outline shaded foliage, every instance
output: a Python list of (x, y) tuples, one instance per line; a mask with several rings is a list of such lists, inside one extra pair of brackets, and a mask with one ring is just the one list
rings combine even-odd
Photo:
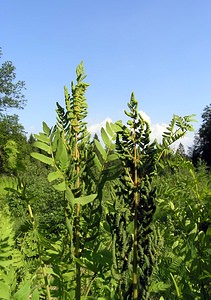
[(211, 164), (211, 154), (210, 156), (211, 150), (211, 103), (204, 108), (204, 110), (202, 116), (202, 124), (199, 130), (197, 135), (195, 137), (194, 145), (192, 151), (192, 158), (194, 163), (196, 164), (199, 158), (205, 161), (210, 168)]

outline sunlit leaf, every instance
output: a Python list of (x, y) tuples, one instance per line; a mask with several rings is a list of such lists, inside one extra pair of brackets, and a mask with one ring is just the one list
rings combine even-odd
[(111, 127), (109, 122), (106, 122), (106, 130), (111, 137), (112, 138), (113, 138), (115, 134)]
[(43, 130), (45, 134), (49, 135), (50, 133), (50, 129), (46, 123), (44, 121), (43, 123)]
[(45, 143), (39, 141), (35, 141), (37, 142), (34, 142), (33, 146), (45, 151), (46, 152), (50, 154), (51, 152), (51, 147)]
[(74, 203), (77, 203), (83, 206), (84, 205), (89, 204), (87, 203), (93, 202), (97, 195), (98, 194), (91, 194), (93, 195), (84, 196), (77, 198), (74, 199)]
[(104, 143), (107, 148), (109, 148), (111, 143), (111, 141), (108, 135), (103, 127), (101, 129), (101, 136)]
[(10, 300), (10, 287), (6, 284), (0, 281), (0, 298), (6, 300)]
[(68, 186), (66, 186), (66, 190), (65, 195), (70, 205), (73, 207), (74, 203), (74, 199), (75, 199), (73, 194), (71, 190)]
[(169, 201), (169, 205), (172, 210), (176, 209), (175, 208), (174, 203), (171, 201)]
[(56, 185), (53, 185), (54, 188), (59, 191), (65, 191), (66, 190), (65, 181), (62, 182)]
[(61, 169), (64, 170), (66, 170), (67, 166), (68, 168), (69, 160), (68, 153), (64, 144), (63, 143), (62, 150), (60, 156)]
[(102, 157), (103, 160), (106, 160), (107, 156), (107, 154), (105, 150), (102, 146), (100, 142), (99, 141), (95, 139), (94, 142), (97, 149)]
[(35, 138), (40, 141), (48, 144), (50, 141), (49, 137), (45, 134), (43, 133), (39, 133), (39, 135), (35, 134), (34, 135)]
[(15, 300), (24, 300), (28, 299), (28, 298), (30, 294), (30, 282), (28, 281), (19, 291), (15, 293), (13, 297), (14, 297)]
[(49, 165), (53, 166), (54, 164), (54, 163), (53, 159), (44, 155), (40, 153), (34, 152), (32, 152), (31, 155), (32, 157), (48, 165)]
[(114, 161), (118, 159), (118, 155), (114, 153), (112, 155), (111, 153), (108, 157), (108, 160), (109, 162)]
[(51, 182), (57, 179), (62, 178), (62, 175), (60, 171), (54, 171), (56, 172), (52, 172), (48, 174), (48, 181)]
[(39, 292), (37, 288), (33, 291), (32, 298), (32, 300), (39, 300), (40, 299), (39, 296)]
[(179, 241), (178, 240), (174, 242), (172, 246), (172, 249), (176, 248), (179, 244)]

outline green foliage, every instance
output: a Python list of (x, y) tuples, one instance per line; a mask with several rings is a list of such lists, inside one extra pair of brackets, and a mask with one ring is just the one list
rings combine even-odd
[[(180, 165), (175, 168), (173, 172), (171, 171), (157, 178), (155, 183), (158, 188), (158, 202), (157, 204), (158, 208), (155, 217), (157, 223), (162, 233), (163, 243), (162, 256), (160, 256), (158, 266), (154, 280), (154, 292), (158, 287), (157, 293), (167, 297), (171, 294), (173, 299), (177, 298), (188, 299), (210, 299), (210, 226), (210, 175), (204, 167), (197, 168), (197, 173), (192, 164), (180, 158)], [(159, 285), (166, 287), (160, 290)]]
[[(5, 290), (4, 299), (23, 299), (28, 299), (29, 295), (31, 295), (33, 299), (39, 299), (39, 295), (46, 294), (48, 295), (48, 299), (50, 299), (49, 292), (49, 288), (47, 282), (45, 268), (45, 264), (42, 258), (44, 246), (44, 239), (41, 243), (42, 238), (38, 231), (37, 220), (34, 218), (30, 204), (29, 205), (31, 199), (26, 199), (25, 188), (24, 184), (19, 180), (8, 177), (1, 177), (0, 184), (1, 189), (5, 198), (15, 194), (19, 195), (19, 196), (22, 201), (26, 200), (27, 210), (27, 214), (19, 227), (16, 218), (16, 226), (14, 226), (14, 222), (8, 211), (7, 201), (5, 201), (4, 208), (2, 211), (0, 227), (0, 245), (1, 250), (0, 263), (0, 270), (3, 272), (0, 277), (3, 279), (2, 288)], [(43, 281), (45, 284), (46, 293), (43, 287)]]
[[(172, 299), (194, 297), (210, 297), (210, 255), (209, 245), (210, 241), (210, 188), (206, 171), (195, 171), (190, 162), (179, 152), (175, 154), (169, 147), (191, 129), (192, 116), (174, 117), (164, 133), (161, 145), (150, 140), (150, 126), (138, 113), (138, 103), (133, 94), (128, 104), (129, 110), (125, 112), (129, 119), (126, 126), (120, 121), (114, 124), (108, 123), (101, 130), (101, 139), (95, 138), (91, 141), (85, 120), (87, 113), (85, 94), (88, 84), (84, 82), (85, 76), (82, 62), (76, 69), (76, 84), (71, 83), (71, 94), (64, 88), (65, 108), (57, 103), (57, 114), (55, 126), (51, 128), (43, 121), (43, 131), (33, 137), (20, 148), (18, 140), (11, 138), (12, 142), (3, 143), (5, 163), (10, 171), (15, 169), (14, 176), (0, 176), (1, 208), (6, 207), (11, 213), (2, 212), (0, 229), (6, 226), (5, 232), (0, 230), (0, 273), (0, 291), (5, 299), (77, 299)], [(30, 157), (24, 157), (25, 168), (20, 168), (19, 155), (30, 152), (33, 143), (35, 148)]]
[(210, 168), (211, 164), (210, 154), (211, 148), (211, 103), (204, 108), (204, 110), (202, 116), (202, 123), (198, 133), (195, 137), (194, 145), (192, 151), (192, 158), (194, 163), (196, 164), (199, 159), (203, 159), (207, 164)]
[[(15, 174), (17, 170), (21, 168), (24, 164), (23, 162), (25, 158), (27, 151), (26, 147), (27, 143), (25, 134), (23, 126), (19, 122), (18, 116), (16, 115), (8, 116), (10, 115), (0, 115), (0, 173), (9, 174)], [(11, 159), (13, 160), (12, 165), (11, 164)]]
[(1, 298), (6, 300), (15, 299), (19, 300), (28, 298), (30, 293), (30, 282), (25, 281), (25, 279), (20, 275), (23, 275), (22, 270), (24, 267), (24, 262), (23, 257), (20, 251), (15, 247), (15, 243), (14, 230), (13, 231), (14, 224), (6, 208), (3, 209), (0, 214), (0, 275), (0, 292)]
[[(23, 107), (25, 103), (25, 97), (22, 92), (25, 86), (25, 82), (21, 81), (14, 82), (16, 78), (15, 68), (11, 61), (5, 61), (7, 62), (3, 62), (0, 68), (0, 111), (3, 111), (8, 109), (9, 108), (23, 108)], [(0, 59), (2, 55), (1, 49), (0, 47)]]
[(114, 204), (113, 213), (110, 212), (108, 216), (113, 239), (113, 269), (114, 275), (119, 281), (118, 291), (119, 299), (148, 299), (148, 289), (155, 259), (157, 243), (151, 224), (155, 209), (155, 190), (151, 184), (152, 179), (155, 169), (155, 158), (156, 150), (154, 144), (150, 144), (150, 132), (149, 125), (141, 116), (138, 112), (138, 103), (133, 94), (128, 105), (130, 111), (125, 113), (130, 119), (126, 126), (119, 122), (117, 123), (119, 127), (117, 131), (117, 154), (123, 166), (123, 169), (117, 186), (115, 186), (116, 194), (116, 199)]
[(4, 145), (4, 150), (6, 155), (6, 159), (5, 166), (6, 164), (6, 169), (13, 170), (17, 169), (17, 158), (19, 151), (18, 151), (16, 142), (12, 140), (8, 140), (5, 146)]
[[(72, 269), (75, 264), (76, 272), (76, 287), (73, 282), (71, 287), (75, 287), (75, 297), (79, 300), (81, 293), (81, 264), (84, 265), (80, 260), (84, 250), (87, 254), (89, 247), (94, 248), (95, 244), (94, 239), (98, 236), (101, 216), (101, 196), (95, 182), (102, 183), (102, 174), (103, 170), (99, 170), (99, 176), (96, 180), (94, 172), (90, 172), (94, 164), (93, 145), (89, 142), (90, 136), (88, 133), (84, 119), (87, 115), (87, 103), (86, 105), (84, 94), (88, 84), (83, 82), (85, 77), (82, 63), (77, 68), (76, 72), (77, 76), (77, 85), (72, 84), (72, 97), (65, 87), (65, 110), (57, 102), (57, 124), (51, 129), (43, 122), (43, 133), (34, 136), (37, 140), (34, 145), (41, 150), (40, 154), (36, 152), (32, 153), (32, 157), (37, 159), (53, 168), (48, 177), (49, 182), (53, 182), (55, 189), (63, 193), (63, 197), (62, 202), (65, 215), (68, 234), (69, 248), (69, 260), (66, 261), (66, 265), (70, 264)], [(66, 292), (71, 288), (66, 285)], [(74, 277), (72, 276), (72, 282)]]
[(182, 117), (180, 116), (174, 115), (170, 123), (166, 128), (166, 130), (163, 134), (162, 136), (162, 140), (161, 144), (158, 144), (155, 140), (157, 151), (157, 164), (160, 168), (164, 169), (166, 165), (166, 160), (168, 165), (169, 159), (172, 155), (173, 151), (172, 151), (171, 147), (174, 143), (176, 141), (183, 137), (184, 137), (187, 132), (188, 131), (192, 131), (194, 130), (192, 124), (191, 126), (191, 122), (194, 122), (194, 115), (186, 116)]
[(14, 192), (12, 191), (17, 190), (19, 189), (19, 182), (17, 178), (15, 177), (1, 176), (0, 179), (0, 195), (3, 196), (4, 196), (10, 192)]

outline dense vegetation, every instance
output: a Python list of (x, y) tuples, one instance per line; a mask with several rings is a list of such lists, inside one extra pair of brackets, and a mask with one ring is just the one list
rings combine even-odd
[[(171, 145), (191, 130), (192, 116), (179, 117), (175, 115), (164, 133), (161, 143), (150, 140), (150, 127), (138, 112), (138, 103), (133, 93), (125, 113), (129, 119), (126, 125), (121, 122), (107, 123), (105, 128), (101, 128), (101, 136), (92, 139), (87, 130), (86, 117), (88, 112), (85, 94), (88, 84), (83, 80), (86, 78), (82, 63), (76, 69), (76, 84), (72, 83), (70, 92), (65, 87), (65, 108), (57, 102), (57, 116), (55, 126), (51, 128), (43, 121), (43, 132), (26, 138), (23, 127), (19, 123), (17, 115), (9, 116), (2, 113), (0, 123), (1, 130), (0, 161), (0, 299), (78, 299), (211, 299), (211, 255), (210, 201), (211, 193), (209, 163), (201, 153), (205, 153), (207, 148), (202, 150), (193, 164), (191, 158), (186, 156), (181, 145), (177, 151), (173, 152)], [(12, 105), (18, 108), (22, 101), (22, 96), (20, 101), (16, 98), (0, 102), (2, 110)], [(210, 124), (211, 117), (210, 110), (206, 109), (206, 118), (203, 126)], [(10, 69), (13, 74), (10, 78), (15, 80), (14, 69)], [(208, 131), (201, 130), (200, 134)]]

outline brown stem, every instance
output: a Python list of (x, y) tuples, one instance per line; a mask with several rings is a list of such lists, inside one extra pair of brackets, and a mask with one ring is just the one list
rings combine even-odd
[(138, 247), (138, 233), (137, 226), (138, 228), (137, 217), (138, 199), (138, 192), (136, 192), (134, 196), (135, 206), (134, 226), (134, 234), (133, 251), (133, 299), (138, 299), (138, 284), (137, 271), (137, 267), (138, 261), (137, 263)]
[[(138, 257), (137, 259), (138, 253), (138, 193), (139, 192), (135, 191), (134, 198), (135, 205), (134, 226), (134, 233), (133, 252), (133, 299), (136, 300), (138, 299), (138, 278), (137, 271)], [(134, 177), (134, 185), (136, 189), (138, 185), (138, 181), (137, 162), (137, 157), (136, 138), (136, 133), (134, 128), (134, 170), (135, 168)]]
[[(77, 203), (76, 206), (76, 234), (75, 239), (76, 237), (75, 254), (76, 258), (79, 259), (80, 257), (80, 204)], [(76, 127), (75, 140), (75, 148), (76, 168), (76, 173), (78, 177), (77, 176), (76, 188), (78, 189), (80, 186), (80, 180), (79, 176), (80, 170), (79, 162), (80, 156), (78, 146), (78, 136), (77, 131), (78, 127)], [(76, 264), (76, 287), (75, 294), (76, 300), (80, 300), (81, 296), (81, 272), (80, 265), (77, 261)]]

